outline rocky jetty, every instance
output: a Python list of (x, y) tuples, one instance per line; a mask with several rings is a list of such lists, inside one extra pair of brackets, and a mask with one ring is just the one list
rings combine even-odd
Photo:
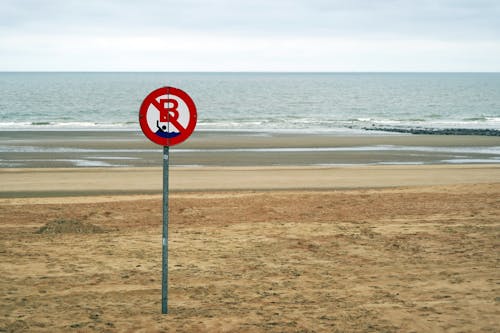
[(460, 128), (445, 128), (441, 129), (433, 128), (418, 128), (420, 127), (413, 128), (391, 127), (387, 127), (373, 126), (371, 127), (364, 127), (363, 130), (374, 131), (379, 131), (392, 132), (413, 134), (432, 135), (466, 135), (489, 136), (500, 136), (500, 130), (494, 129), (482, 129)]

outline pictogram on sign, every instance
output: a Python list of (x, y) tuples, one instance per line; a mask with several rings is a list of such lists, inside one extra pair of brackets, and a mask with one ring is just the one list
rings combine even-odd
[(139, 122), (142, 130), (146, 137), (155, 143), (164, 146), (172, 146), (180, 143), (186, 140), (193, 132), (197, 121), (197, 116), (196, 107), (190, 96), (182, 90), (171, 87), (162, 87), (151, 92), (144, 100), (141, 106), (139, 114)]

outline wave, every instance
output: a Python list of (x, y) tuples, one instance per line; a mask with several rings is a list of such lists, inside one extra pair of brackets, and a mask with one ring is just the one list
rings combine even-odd
[(128, 130), (132, 130), (140, 128), (138, 122), (110, 123), (82, 122), (62, 122), (40, 121), (34, 121), (32, 122), (0, 122), (0, 130), (87, 130), (85, 129), (94, 130), (121, 129)]
[[(264, 119), (243, 119), (229, 116), (225, 119), (206, 118), (199, 116), (197, 126), (198, 130), (225, 130), (271, 132), (296, 131), (312, 133), (321, 132), (340, 132), (348, 134), (375, 134), (375, 132), (387, 132), (421, 134), (484, 135), (500, 136), (500, 117), (492, 116), (481, 116), (458, 119), (413, 118), (409, 119), (397, 119), (378, 117), (362, 117), (337, 119), (317, 116), (301, 117), (292, 117), (273, 115), (269, 115)], [(31, 130), (53, 130), (57, 131), (80, 130), (93, 130), (97, 131), (116, 130), (140, 130), (138, 121), (111, 122), (65, 121), (39, 121), (20, 122), (10, 121), (0, 122), (0, 130), (6, 131)]]

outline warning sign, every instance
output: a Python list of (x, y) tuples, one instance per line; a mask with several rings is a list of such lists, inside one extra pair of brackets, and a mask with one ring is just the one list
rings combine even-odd
[(144, 100), (141, 106), (139, 114), (139, 122), (142, 130), (146, 137), (155, 143), (164, 146), (172, 146), (180, 143), (186, 140), (193, 132), (197, 121), (197, 116), (196, 107), (190, 96), (182, 90), (171, 87), (162, 87), (151, 92)]

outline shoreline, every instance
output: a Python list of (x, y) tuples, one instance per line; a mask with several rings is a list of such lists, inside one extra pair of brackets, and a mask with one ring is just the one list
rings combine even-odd
[[(270, 135), (290, 134), (307, 135), (320, 135), (324, 134), (342, 136), (368, 136), (401, 134), (424, 135), (445, 135), (468, 136), (500, 136), (500, 129), (492, 127), (486, 127), (482, 128), (478, 127), (449, 127), (401, 126), (377, 125), (373, 124), (372, 126), (363, 126), (357, 127), (346, 125), (345, 127), (308, 129), (304, 128), (293, 128), (283, 129), (273, 128), (269, 129), (241, 128), (238, 129), (208, 128), (197, 129), (196, 132), (211, 133), (252, 133), (257, 132)], [(0, 127), (0, 130), (4, 132), (33, 132), (37, 133), (44, 132), (61, 132), (65, 133), (72, 132), (136, 132), (140, 133), (140, 129), (129, 127), (112, 126), (78, 127), (74, 128), (70, 127), (43, 127), (51, 124), (39, 123), (32, 123), (30, 127)]]
[[(173, 166), (289, 166), (407, 164), (441, 164), (500, 163), (500, 138), (492, 136), (470, 136), (426, 135), (422, 136), (405, 134), (343, 135), (327, 133), (317, 134), (281, 133), (224, 131), (218, 132), (197, 131), (186, 142), (171, 148), (171, 162)], [(138, 131), (102, 132), (98, 131), (73, 131), (71, 137), (64, 131), (30, 132), (8, 132), (0, 132), (0, 168), (13, 167), (143, 167), (161, 166), (161, 147), (150, 142)]]

